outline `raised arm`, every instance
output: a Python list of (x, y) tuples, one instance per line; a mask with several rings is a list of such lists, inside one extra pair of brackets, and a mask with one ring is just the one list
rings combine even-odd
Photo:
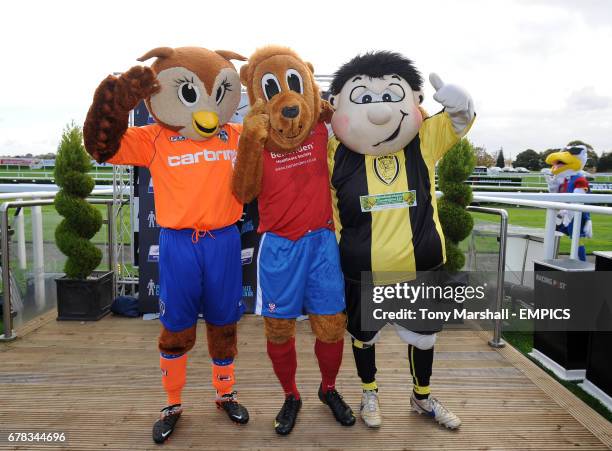
[(121, 145), (121, 141), (128, 128), (129, 113), (141, 100), (145, 99), (159, 91), (160, 87), (153, 71), (148, 67), (136, 66), (117, 77), (111, 75), (101, 82), (95, 92), (93, 102), (88, 112), (84, 125), (83, 131), (86, 150), (96, 161), (101, 162), (107, 161), (116, 154)]
[(258, 99), (249, 112), (245, 117), (243, 123), (243, 130), (239, 142), (239, 148), (233, 175), (232, 186), (233, 191), (238, 200), (244, 203), (248, 203), (257, 197), (261, 189), (261, 185), (263, 170), (263, 153), (265, 143), (268, 137), (269, 123), (269, 117), (264, 111), (264, 102)]

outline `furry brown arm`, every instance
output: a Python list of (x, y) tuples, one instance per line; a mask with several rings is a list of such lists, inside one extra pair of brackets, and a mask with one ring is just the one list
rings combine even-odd
[(263, 171), (263, 157), (262, 153), (268, 136), (269, 122), (269, 118), (265, 111), (264, 103), (260, 100), (258, 100), (244, 119), (243, 126), (243, 131), (240, 137), (237, 157), (233, 175), (232, 186), (233, 191), (238, 200), (244, 203), (248, 203), (257, 197), (260, 191)]
[(129, 112), (137, 105), (140, 100), (145, 99), (159, 91), (160, 87), (153, 70), (148, 67), (136, 66), (117, 77), (109, 75), (98, 87), (95, 92), (93, 102), (88, 112), (83, 129), (85, 147), (89, 154), (98, 162), (103, 162), (115, 155), (119, 148), (121, 139), (128, 127)]
[(321, 100), (321, 108), (318, 120), (318, 122), (321, 122), (330, 123), (334, 112), (333, 108), (329, 102), (325, 100)]

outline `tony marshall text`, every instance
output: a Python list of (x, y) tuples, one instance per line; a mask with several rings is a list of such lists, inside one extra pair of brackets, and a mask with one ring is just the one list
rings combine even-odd
[(454, 309), (451, 311), (435, 311), (424, 308), (414, 309), (403, 308), (395, 311), (387, 311), (379, 308), (372, 311), (374, 320), (394, 321), (399, 320), (439, 320), (448, 321), (452, 319), (457, 320), (508, 320), (509, 318), (530, 319), (570, 319), (570, 309), (533, 309), (522, 308), (517, 312), (510, 312), (509, 309), (502, 309), (498, 312), (492, 311), (488, 309), (481, 311), (469, 311), (462, 309)]

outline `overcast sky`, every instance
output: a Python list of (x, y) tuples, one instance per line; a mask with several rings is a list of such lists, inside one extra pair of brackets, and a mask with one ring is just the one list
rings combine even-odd
[[(398, 51), (413, 59), (423, 75), (436, 71), (445, 82), (458, 84), (469, 90), (475, 101), (478, 118), (469, 136), (472, 141), (495, 153), (502, 145), (507, 158), (527, 148), (543, 149), (562, 146), (572, 139), (581, 139), (593, 145), (597, 152), (612, 151), (612, 6), (609, 0), (539, 0), (387, 1), (248, 1), (113, 1), (19, 1), (0, 1), (0, 155), (55, 152), (63, 126), (71, 120), (82, 123), (97, 84), (110, 72), (122, 71), (138, 63), (135, 59), (153, 47), (194, 45), (215, 49), (229, 49), (248, 56), (257, 47), (272, 43), (290, 46), (315, 66), (316, 73), (327, 74), (358, 53), (377, 48)], [(425, 106), (431, 113), (440, 109), (432, 98), (433, 90), (427, 81)]]

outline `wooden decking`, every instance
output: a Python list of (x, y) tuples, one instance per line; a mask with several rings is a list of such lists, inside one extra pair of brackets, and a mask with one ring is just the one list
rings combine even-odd
[[(322, 448), (345, 449), (564, 449), (609, 449), (612, 445), (612, 426), (514, 349), (492, 350), (487, 344), (483, 333), (468, 331), (445, 331), (439, 336), (432, 385), (434, 394), (463, 419), (463, 426), (456, 433), (441, 428), (428, 419), (409, 412), (409, 392), (411, 384), (405, 347), (390, 329), (386, 330), (377, 352), (384, 425), (378, 430), (367, 429), (360, 420), (351, 428), (340, 427), (316, 397), (319, 375), (312, 348), (313, 340), (307, 322), (300, 323), (298, 329), (298, 383), (305, 401), (296, 428), (289, 437), (277, 437), (271, 424), (282, 402), (282, 395), (266, 354), (261, 322), (258, 317), (248, 316), (241, 321), (237, 377), (241, 400), (250, 409), (251, 421), (247, 426), (234, 425), (214, 407), (204, 329), (199, 330), (198, 344), (190, 356), (188, 383), (184, 393), (185, 412), (176, 431), (162, 449), (232, 449), (247, 448), (307, 449)], [(9, 431), (58, 431), (67, 433), (66, 449), (123, 450), (160, 449), (151, 442), (151, 426), (164, 402), (160, 381), (156, 341), (159, 325), (157, 321), (108, 317), (96, 323), (57, 322), (49, 314), (15, 342), (0, 345), (0, 449), (16, 448), (5, 440)], [(338, 387), (355, 411), (359, 408), (360, 388), (347, 342)], [(24, 443), (20, 449), (54, 448), (61, 445)]]

